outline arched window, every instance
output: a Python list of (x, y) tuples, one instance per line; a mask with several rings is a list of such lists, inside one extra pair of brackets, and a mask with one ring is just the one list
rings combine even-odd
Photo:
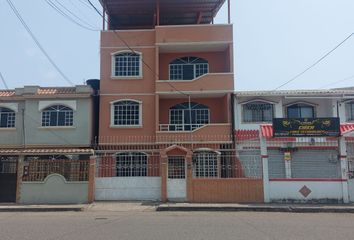
[(112, 125), (115, 126), (139, 126), (142, 124), (141, 103), (141, 102), (130, 100), (119, 100), (121, 101), (114, 102), (112, 105)]
[(289, 105), (287, 108), (287, 117), (290, 118), (314, 118), (315, 116), (314, 106), (307, 104), (302, 103), (298, 103), (298, 104)]
[(57, 126), (73, 126), (73, 111), (71, 108), (61, 105), (56, 105), (46, 108), (42, 111), (42, 126), (46, 127)]
[(273, 104), (265, 102), (259, 101), (255, 101), (244, 104), (242, 109), (243, 111), (243, 122), (247, 123), (268, 122), (272, 122), (273, 116)]
[(202, 151), (198, 152), (193, 153), (193, 176), (197, 178), (214, 178), (218, 177), (218, 155), (216, 152), (210, 151)]
[(193, 57), (182, 57), (184, 58), (179, 58), (172, 61), (169, 65), (169, 70), (170, 80), (191, 80), (196, 78), (209, 72), (209, 65), (207, 60), (201, 58)]
[(7, 108), (1, 107), (0, 108), (0, 128), (14, 128), (15, 126), (15, 112), (12, 110)]
[(137, 152), (125, 152), (123, 153), (118, 153), (116, 156), (116, 176), (121, 177), (142, 177), (147, 176), (147, 161), (148, 157), (145, 153)]
[(170, 108), (169, 117), (170, 127), (169, 131), (188, 131), (193, 130), (202, 126), (210, 122), (210, 113), (209, 109), (206, 105), (200, 104), (193, 102), (192, 101), (189, 107), (189, 101), (184, 103), (178, 104)]
[(141, 55), (140, 53), (126, 52), (121, 52), (123, 53), (118, 53), (114, 54), (112, 59), (113, 63), (112, 76), (117, 77), (140, 77), (141, 75)]

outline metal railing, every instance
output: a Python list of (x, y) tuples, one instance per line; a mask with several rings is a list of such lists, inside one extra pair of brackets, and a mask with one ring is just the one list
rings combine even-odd
[(173, 132), (178, 131), (194, 131), (194, 130), (206, 125), (207, 124), (160, 124), (159, 126), (159, 130), (162, 131), (171, 131)]

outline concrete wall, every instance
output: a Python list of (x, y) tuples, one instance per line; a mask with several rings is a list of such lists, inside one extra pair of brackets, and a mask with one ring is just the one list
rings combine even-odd
[(96, 178), (95, 183), (95, 200), (159, 200), (161, 196), (161, 177), (113, 177), (111, 178)]
[[(39, 109), (39, 104), (41, 100), (36, 99), (32, 100), (27, 100), (25, 107), (26, 110), (25, 119), (26, 145), (81, 145), (88, 146), (91, 142), (92, 120), (91, 99), (66, 99), (62, 101), (70, 100), (76, 102), (76, 109), (73, 116), (74, 120), (73, 126), (67, 127), (41, 127), (41, 121), (42, 113)], [(60, 99), (55, 101), (56, 102), (60, 103)], [(50, 99), (45, 101), (51, 101)]]
[(20, 203), (23, 204), (73, 204), (88, 203), (88, 182), (67, 182), (64, 177), (58, 174), (51, 174), (42, 182), (22, 182), (20, 189)]
[[(341, 202), (343, 198), (342, 186), (342, 182), (328, 181), (294, 181), (288, 180), (286, 181), (270, 181), (269, 186), (269, 190), (270, 200), (274, 202), (307, 202), (311, 201), (318, 202)], [(299, 192), (305, 185), (312, 192), (306, 197)]]

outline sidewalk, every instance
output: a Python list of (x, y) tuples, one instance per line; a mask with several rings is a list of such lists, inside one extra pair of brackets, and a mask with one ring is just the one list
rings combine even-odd
[(165, 203), (159, 205), (155, 211), (223, 211), (238, 212), (242, 211), (263, 212), (282, 212), (305, 213), (354, 213), (354, 204), (338, 204), (334, 205), (316, 204), (207, 204), (185, 203)]
[(0, 204), (0, 212), (56, 212), (73, 211), (80, 212), (78, 211), (99, 212), (105, 211), (112, 212), (151, 212), (155, 211), (159, 212), (168, 211), (172, 212), (181, 211), (179, 212), (188, 211), (212, 211), (235, 212), (247, 211), (258, 212), (281, 212), (304, 213), (354, 213), (354, 204), (338, 204), (334, 205), (318, 204), (240, 204), (208, 204), (186, 203), (169, 203), (147, 202), (125, 202), (114, 201), (110, 202), (97, 202), (90, 204), (68, 205), (28, 205), (6, 204)]

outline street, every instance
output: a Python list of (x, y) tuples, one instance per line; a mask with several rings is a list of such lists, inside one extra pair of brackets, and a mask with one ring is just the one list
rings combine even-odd
[(169, 212), (135, 211), (114, 212), (110, 211), (86, 211), (88, 212), (22, 213), (0, 213), (0, 240), (7, 240), (98, 240), (115, 239), (119, 240), (142, 239), (146, 240), (175, 239), (201, 239), (205, 240), (218, 239), (308, 239), (314, 240), (318, 239), (327, 240), (353, 239), (354, 233), (354, 214), (296, 213), (267, 213), (245, 212)]

